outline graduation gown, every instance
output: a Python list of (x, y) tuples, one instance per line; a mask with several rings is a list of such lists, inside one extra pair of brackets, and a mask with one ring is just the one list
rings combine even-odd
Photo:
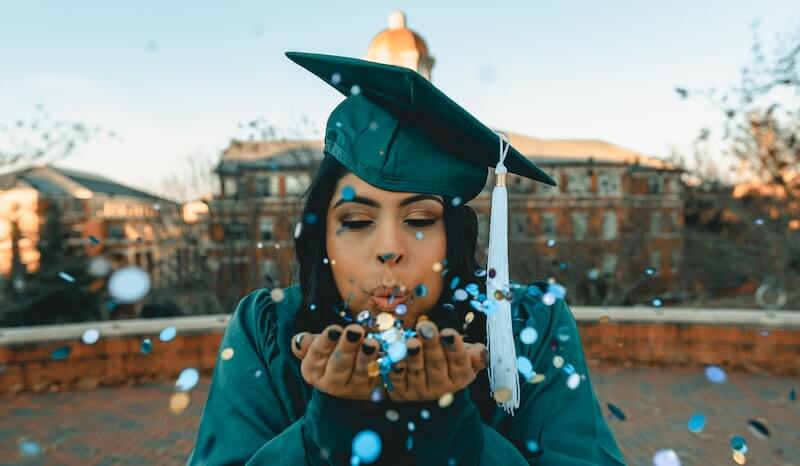
[[(525, 288), (516, 289), (512, 307), (517, 354), (529, 357), (536, 373), (546, 375), (542, 383), (522, 383), (520, 406), (513, 416), (506, 414), (487, 394), (487, 374), (482, 371), (470, 386), (454, 394), (454, 402), (442, 409), (436, 401), (400, 403), (347, 400), (330, 396), (306, 384), (289, 345), (295, 332), (293, 320), (301, 302), (299, 286), (287, 287), (283, 301), (273, 302), (267, 289), (259, 289), (248, 294), (238, 304), (225, 331), (193, 451), (186, 465), (351, 465), (353, 437), (365, 428), (377, 432), (382, 441), (382, 452), (374, 464), (467, 465), (557, 465), (561, 466), (624, 465), (624, 460), (607, 425), (593, 390), (573, 315), (562, 298), (549, 307), (527, 293)], [(539, 337), (534, 344), (521, 344), (518, 332), (527, 325), (536, 328)], [(567, 388), (566, 364), (585, 377), (575, 389)], [(234, 357), (224, 361), (219, 355), (226, 348), (234, 349)], [(552, 358), (557, 354), (564, 358), (564, 368), (555, 368)], [(400, 418), (391, 422), (384, 413), (392, 408)], [(546, 290), (547, 283), (537, 281), (533, 285)]]

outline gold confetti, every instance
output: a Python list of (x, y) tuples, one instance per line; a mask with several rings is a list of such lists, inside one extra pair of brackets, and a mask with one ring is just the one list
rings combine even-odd
[(510, 389), (505, 387), (500, 387), (495, 391), (494, 396), (495, 401), (499, 403), (505, 403), (511, 399), (512, 393)]
[(433, 271), (438, 273), (439, 271), (440, 273), (443, 268), (442, 264), (439, 262), (435, 262), (432, 267)]
[(330, 265), (333, 266), (337, 265), (336, 264), (336, 260), (335, 259), (331, 259), (330, 261)]
[(742, 465), (746, 464), (746, 458), (744, 454), (742, 452), (738, 451), (733, 451), (733, 459), (737, 464)]
[(270, 293), (271, 298), (273, 302), (280, 302), (284, 299), (285, 295), (283, 289), (279, 288), (274, 288)]
[(379, 376), (380, 372), (380, 369), (377, 362), (375, 361), (371, 361), (368, 365), (367, 369), (369, 378), (370, 377), (375, 377)]
[(609, 322), (610, 320), (610, 316), (606, 315), (602, 315), (598, 320), (599, 323), (605, 324)]
[(561, 368), (564, 364), (564, 360), (562, 356), (556, 355), (553, 359), (553, 366), (556, 368)]
[(475, 315), (474, 313), (470, 311), (465, 316), (465, 323), (469, 324), (470, 323), (474, 320)]
[(420, 315), (417, 319), (417, 323), (418, 322), (428, 321), (430, 319), (427, 316), (427, 315), (422, 314), (424, 315)]
[(388, 330), (393, 327), (395, 322), (395, 318), (390, 314), (385, 312), (380, 312), (376, 317), (377, 326), (380, 331), (384, 331)]
[(454, 397), (453, 394), (448, 392), (444, 394), (439, 398), (438, 403), (440, 408), (445, 408), (450, 405), (453, 401)]
[(535, 374), (532, 378), (528, 379), (528, 383), (535, 384), (536, 384), (540, 383), (544, 381), (546, 377), (545, 374)]
[(221, 356), (223, 360), (230, 360), (233, 356), (235, 351), (231, 348), (226, 348), (222, 351)]
[(177, 392), (172, 395), (169, 402), (169, 407), (173, 414), (180, 414), (185, 411), (188, 406), (189, 406), (190, 400), (189, 394), (186, 392)]

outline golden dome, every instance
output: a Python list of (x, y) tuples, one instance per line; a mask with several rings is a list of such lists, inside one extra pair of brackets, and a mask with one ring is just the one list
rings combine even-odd
[(424, 40), (417, 34), (406, 27), (406, 19), (405, 14), (400, 11), (394, 11), (389, 15), (388, 22), (388, 28), (382, 31), (375, 36), (371, 42), (368, 49), (367, 55), (371, 57), (407, 52), (418, 52), (420, 57), (428, 57), (428, 48)]

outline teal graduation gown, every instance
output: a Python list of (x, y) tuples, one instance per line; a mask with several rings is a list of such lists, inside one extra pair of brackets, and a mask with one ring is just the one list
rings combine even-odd
[[(557, 465), (561, 466), (624, 465), (624, 460), (607, 425), (591, 384), (573, 315), (562, 298), (548, 307), (521, 288), (516, 289), (512, 306), (517, 354), (529, 357), (536, 373), (546, 375), (542, 383), (521, 383), (520, 407), (513, 416), (505, 413), (478, 385), (487, 385), (485, 371), (467, 388), (456, 393), (452, 404), (442, 409), (436, 401), (400, 403), (347, 400), (330, 396), (305, 384), (289, 344), (294, 333), (294, 318), (301, 301), (298, 285), (286, 289), (283, 301), (272, 301), (269, 290), (257, 289), (240, 300), (225, 330), (195, 444), (186, 465), (351, 465), (353, 440), (357, 433), (369, 429), (381, 436), (382, 452), (373, 464), (466, 465)], [(534, 344), (521, 344), (518, 333), (526, 326), (533, 326), (539, 335)], [(574, 390), (567, 387), (566, 379), (571, 369), (585, 376)], [(234, 357), (224, 360), (219, 356), (226, 347), (234, 350)], [(552, 362), (556, 353), (564, 358), (564, 367), (556, 368)], [(391, 408), (400, 418), (391, 422), (385, 414)], [(546, 282), (536, 282), (532, 285), (546, 290)]]

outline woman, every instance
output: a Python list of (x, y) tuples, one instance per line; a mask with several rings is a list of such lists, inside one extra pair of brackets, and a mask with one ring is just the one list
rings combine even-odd
[[(514, 330), (507, 343), (515, 350), (523, 376), (518, 405), (510, 400), (513, 390), (490, 386), (484, 372), (491, 357), (486, 348), (486, 319), (478, 302), (488, 303), (485, 285), (495, 270), (482, 271), (476, 261), (477, 217), (466, 204), (485, 187), (488, 167), (496, 164), (497, 136), (412, 70), (341, 57), (292, 53), (286, 55), (348, 96), (332, 113), (326, 127), (325, 157), (306, 196), (303, 223), (295, 233), (300, 285), (281, 290), (257, 290), (245, 296), (236, 308), (221, 343), (218, 359), (190, 465), (252, 464), (319, 465), (324, 464), (525, 465), (616, 465), (625, 464), (600, 410), (590, 380), (573, 317), (563, 299), (553, 300), (549, 283), (537, 281), (529, 286), (507, 284), (496, 300), (510, 302)], [(522, 155), (507, 146), (508, 171), (553, 185), (553, 180)], [(384, 332), (390, 332), (404, 344), (399, 358), (386, 355)]]

